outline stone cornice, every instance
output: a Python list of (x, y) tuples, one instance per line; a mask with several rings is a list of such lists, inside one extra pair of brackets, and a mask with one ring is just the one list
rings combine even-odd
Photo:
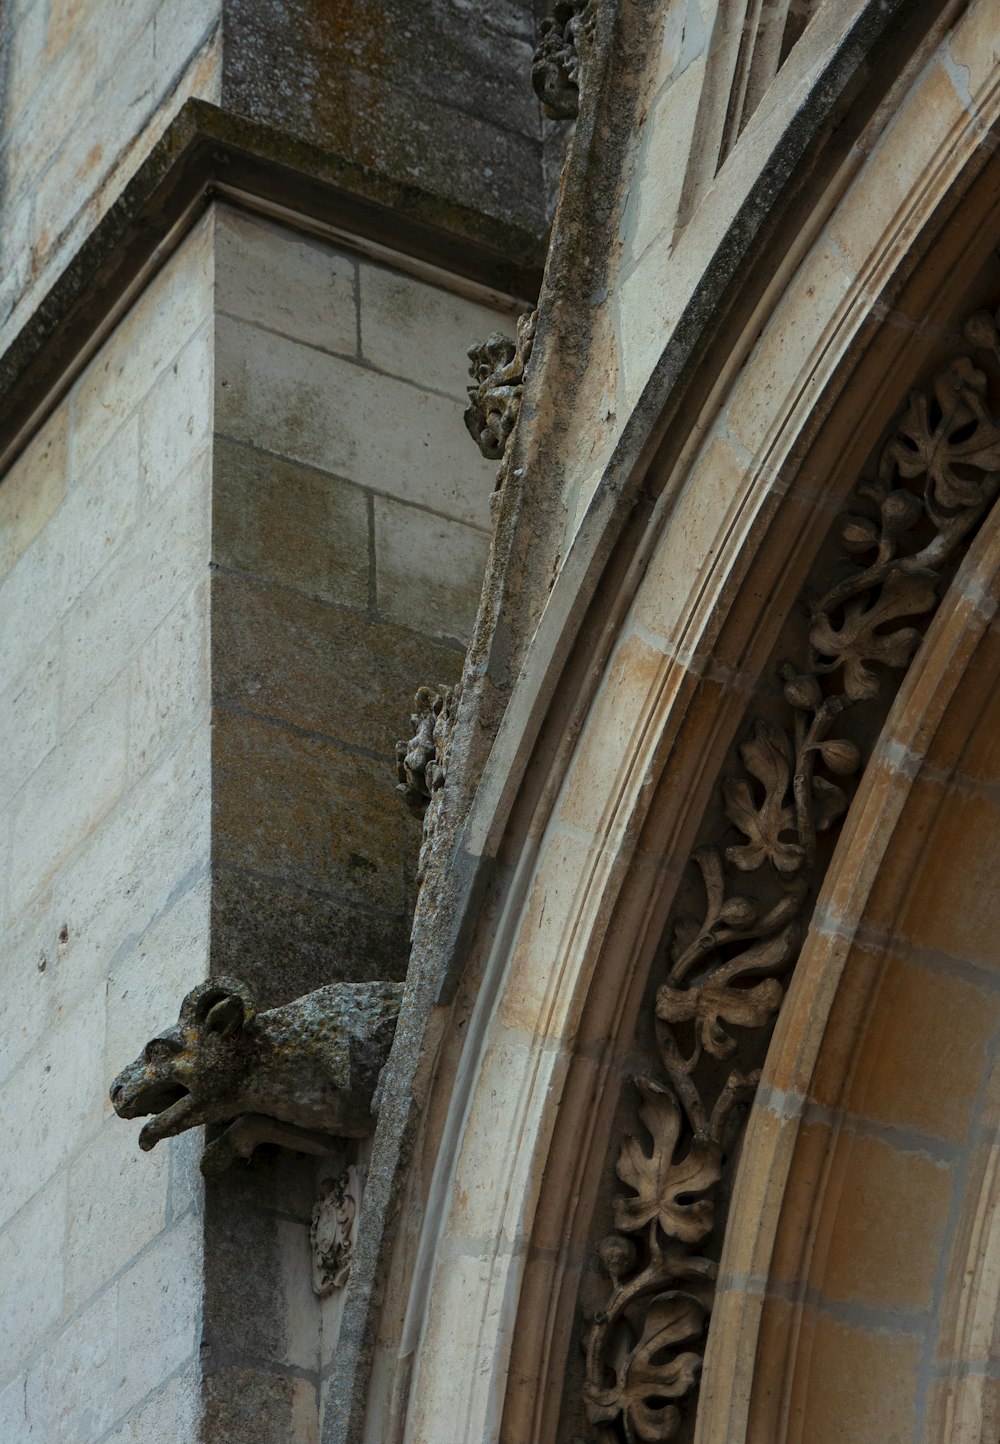
[(0, 475), (4, 471), (82, 369), (131, 302), (213, 200), (247, 206), (377, 255), (399, 259), (425, 274), (533, 304), (540, 286), (546, 240), (516, 227), (397, 181), (277, 130), (237, 117), (203, 100), (187, 101), (126, 187), (59, 276), (0, 359)]

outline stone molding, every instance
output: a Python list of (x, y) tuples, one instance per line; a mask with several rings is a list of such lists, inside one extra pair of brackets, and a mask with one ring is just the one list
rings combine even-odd
[(4, 472), (48, 416), (152, 275), (163, 265), (215, 198), (309, 227), (319, 226), (342, 245), (371, 247), (405, 267), (407, 261), (436, 275), (530, 302), (539, 293), (545, 240), (456, 204), (446, 205), (413, 185), (405, 186), (265, 125), (234, 116), (207, 101), (187, 100), (119, 197), (79, 249), (0, 360), (0, 472)]
[(611, 1288), (586, 1335), (585, 1407), (600, 1440), (664, 1444), (676, 1436), (695, 1400), (717, 1268), (703, 1247), (726, 1228), (720, 1196), (739, 1148), (764, 1055), (794, 966), (820, 880), (817, 835), (837, 829), (849, 803), (843, 782), (862, 768), (864, 743), (842, 733), (842, 719), (859, 704), (876, 704), (883, 715), (937, 607), (944, 585), (1000, 491), (1000, 312), (976, 311), (962, 327), (967, 346), (909, 398), (881, 448), (874, 474), (860, 480), (840, 528), (839, 581), (801, 597), (809, 618), (804, 653), (780, 666), (781, 705), (766, 695), (739, 749), (740, 771), (719, 784), (723, 829), (691, 856), (703, 899), (701, 916), (674, 916), (669, 972), (656, 991), (654, 1028), (661, 1074), (634, 1078), (649, 1143), (630, 1136), (622, 1142), (615, 1172), (631, 1193), (613, 1199), (615, 1230), (597, 1245)]

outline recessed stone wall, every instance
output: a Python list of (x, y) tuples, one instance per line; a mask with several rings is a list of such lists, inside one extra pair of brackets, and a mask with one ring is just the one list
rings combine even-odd
[(7, 1161), (0, 1190), (0, 1267), (5, 1281), (0, 1363), (0, 1435), (6, 1441), (192, 1439), (196, 1413), (202, 1247), (195, 1140), (145, 1158), (107, 1103), (107, 1081), (176, 1007), (176, 999), (208, 965), (210, 782), (208, 609), (211, 462), (212, 226), (196, 231), (131, 312), (0, 486), (4, 570), (0, 598), (3, 869), (0, 1005), (0, 1101)]

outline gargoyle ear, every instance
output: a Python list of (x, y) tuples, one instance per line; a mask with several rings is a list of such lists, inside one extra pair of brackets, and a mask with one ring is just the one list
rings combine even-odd
[(243, 998), (235, 994), (228, 994), (211, 1006), (204, 1019), (204, 1026), (207, 1032), (216, 1032), (227, 1038), (234, 1036), (242, 1027), (246, 1019), (246, 1011)]
[(181, 1025), (201, 1027), (226, 1037), (234, 1036), (254, 1015), (255, 1010), (253, 994), (247, 984), (235, 979), (222, 977), (207, 980), (191, 990), (182, 1003), (180, 1017)]

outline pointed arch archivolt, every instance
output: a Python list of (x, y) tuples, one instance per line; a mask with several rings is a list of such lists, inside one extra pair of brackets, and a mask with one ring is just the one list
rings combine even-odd
[[(568, 661), (504, 843), (509, 868), (500, 899), (483, 914), (470, 966), (480, 985), (461, 1055), (439, 1082), (439, 1146), (419, 1239), (408, 1239), (391, 1291), (408, 1292), (401, 1336), (383, 1338), (376, 1373), (392, 1351), (413, 1363), (412, 1376), (398, 1372), (393, 1403), (369, 1414), (369, 1436), (415, 1442), (437, 1437), (446, 1418), (454, 1441), (554, 1441), (560, 1435), (561, 1387), (573, 1334), (573, 1314), (619, 1095), (632, 1070), (630, 1054), (643, 994), (683, 866), (758, 679), (836, 513), (912, 379), (952, 346), (954, 318), (1000, 295), (988, 258), (1000, 230), (988, 134), (997, 117), (996, 77), (967, 30), (978, 21), (987, 33), (988, 6), (974, 4), (946, 47), (895, 102), (899, 112), (769, 312), (749, 324), (765, 330), (741, 373), (723, 384), (665, 475), (653, 474)], [(778, 1439), (755, 1432), (755, 1358), (766, 1359), (763, 1303), (769, 1270), (756, 1255), (746, 1269), (733, 1251), (746, 1231), (763, 1247), (756, 1186), (779, 1222), (790, 1145), (766, 1155), (763, 1100), (747, 1148), (706, 1366), (704, 1440)], [(540, 629), (566, 625), (575, 563), (571, 554)], [(531, 661), (519, 700), (516, 695), (505, 726), (510, 734), (531, 705)], [(481, 796), (497, 795), (489, 773)], [(791, 1394), (809, 1375), (791, 1374)]]
[(1000, 532), (994, 520), (973, 545), (893, 706), (837, 847), (774, 1039), (748, 1129), (720, 1272), (696, 1438), (820, 1444), (877, 1438), (927, 1444), (986, 1444), (995, 1440), (1000, 1400), (1000, 1177), (1000, 894), (993, 883), (1000, 858)]

